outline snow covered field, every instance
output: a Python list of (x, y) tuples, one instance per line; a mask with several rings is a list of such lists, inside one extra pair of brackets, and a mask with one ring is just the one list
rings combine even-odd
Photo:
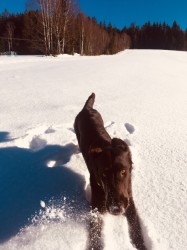
[[(85, 250), (87, 236), (86, 221), (89, 210), (89, 204), (85, 197), (89, 196), (88, 175), (85, 164), (78, 148), (75, 134), (73, 130), (74, 118), (81, 109), (86, 99), (93, 92), (97, 93), (95, 107), (101, 114), (105, 122), (106, 129), (112, 137), (119, 137), (129, 142), (132, 153), (134, 165), (133, 170), (133, 189), (134, 199), (141, 218), (144, 236), (149, 250), (183, 250), (187, 249), (187, 152), (187, 52), (182, 52), (128, 50), (113, 56), (85, 57), (75, 56), (63, 56), (55, 58), (49, 58), (33, 56), (0, 57), (0, 243), (0, 250), (45, 250)], [(105, 245), (105, 250), (130, 250), (134, 249), (129, 240), (127, 225), (125, 218), (105, 215), (103, 234)]]

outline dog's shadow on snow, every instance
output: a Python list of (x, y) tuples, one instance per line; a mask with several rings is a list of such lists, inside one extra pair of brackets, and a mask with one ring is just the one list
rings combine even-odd
[[(0, 242), (6, 241), (17, 234), (19, 230), (28, 224), (30, 218), (39, 212), (41, 208), (40, 203), (41, 200), (47, 204), (51, 199), (58, 200), (63, 196), (71, 202), (73, 200), (72, 206), (76, 209), (81, 210), (80, 204), (82, 204), (82, 212), (86, 203), (87, 206), (84, 194), (84, 187), (85, 181), (83, 177), (63, 165), (69, 162), (72, 155), (76, 153), (76, 146), (73, 144), (69, 144), (65, 146), (51, 145), (44, 146), (44, 148), (36, 152), (24, 148), (12, 147), (0, 148)], [(46, 165), (48, 161), (56, 161), (55, 167), (50, 168)], [(5, 134), (3, 134), (4, 139), (1, 137), (2, 141), (7, 139)]]

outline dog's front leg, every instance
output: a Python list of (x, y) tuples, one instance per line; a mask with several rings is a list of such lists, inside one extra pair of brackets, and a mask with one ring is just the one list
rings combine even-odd
[(92, 206), (92, 210), (89, 222), (89, 238), (87, 246), (87, 250), (101, 250), (105, 247), (103, 247), (102, 233), (102, 228), (103, 224), (102, 215), (105, 211), (105, 203), (104, 199), (105, 199), (104, 193), (102, 189), (95, 180), (96, 179), (92, 176), (91, 175), (90, 181), (92, 192), (92, 202), (91, 200)]
[(87, 246), (87, 250), (102, 250), (103, 248), (103, 243), (101, 235), (103, 222), (101, 216), (102, 215), (98, 212), (92, 212), (90, 216), (89, 223), (89, 232)]
[(97, 210), (102, 214), (106, 212), (105, 195), (103, 188), (99, 185), (99, 182), (98, 184), (94, 176), (95, 175), (91, 175), (90, 178), (90, 183), (92, 195), (91, 202), (92, 210)]
[(135, 205), (133, 199), (131, 198), (129, 207), (128, 208), (126, 214), (127, 219), (129, 227), (129, 232), (132, 243), (138, 250), (147, 250), (146, 246), (145, 246), (142, 234), (141, 226), (140, 225), (138, 213), (137, 213)]

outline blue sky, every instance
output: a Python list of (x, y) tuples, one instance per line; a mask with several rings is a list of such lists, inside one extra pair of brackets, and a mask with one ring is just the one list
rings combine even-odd
[[(106, 24), (110, 22), (114, 25), (121, 29), (125, 26), (129, 26), (131, 23), (135, 23), (141, 26), (147, 21), (156, 22), (165, 22), (171, 25), (175, 19), (183, 29), (187, 29), (187, 0), (138, 0), (79, 0), (81, 9), (89, 16), (94, 17), (99, 21), (106, 21)], [(0, 12), (6, 8), (11, 12), (21, 12), (25, 10), (25, 4), (26, 0), (0, 0)]]

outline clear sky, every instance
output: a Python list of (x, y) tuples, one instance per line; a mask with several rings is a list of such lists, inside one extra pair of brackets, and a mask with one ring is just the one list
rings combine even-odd
[[(104, 21), (107, 23), (111, 22), (114, 25), (121, 29), (125, 26), (129, 26), (132, 22), (138, 25), (143, 25), (146, 21), (155, 22), (165, 22), (171, 25), (175, 19), (182, 29), (187, 29), (187, 0), (124, 0), (79, 0), (80, 6), (83, 12), (89, 16), (94, 17), (99, 21)], [(25, 10), (25, 4), (26, 0), (0, 0), (0, 12), (6, 8), (11, 12), (21, 12)]]

